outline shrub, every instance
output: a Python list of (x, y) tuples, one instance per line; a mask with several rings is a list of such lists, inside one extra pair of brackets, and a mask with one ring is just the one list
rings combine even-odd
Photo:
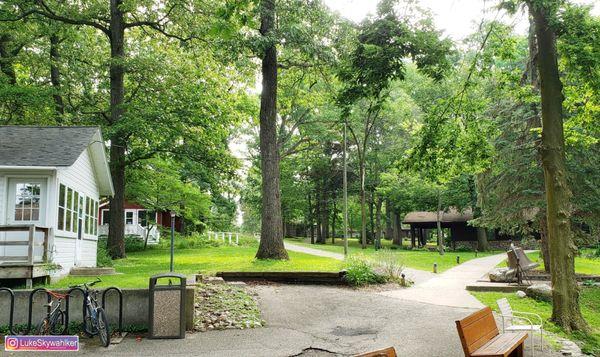
[(378, 251), (375, 257), (377, 259), (374, 264), (376, 265), (376, 270), (379, 271), (389, 280), (400, 282), (402, 273), (404, 269), (404, 266), (398, 256), (398, 255), (391, 251), (386, 249)]
[(124, 237), (125, 251), (128, 252), (135, 252), (144, 250), (144, 238), (143, 238), (136, 236), (128, 235)]
[(185, 237), (179, 237), (175, 242), (175, 247), (179, 249), (201, 248), (210, 247), (217, 247), (222, 245), (222, 242), (217, 240), (209, 240), (207, 236), (197, 233), (193, 233), (189, 236)]
[(107, 246), (107, 242), (106, 238), (99, 238), (97, 244), (97, 266), (100, 267), (111, 267), (113, 266), (113, 262), (109, 254), (108, 253)]
[(372, 265), (366, 258), (354, 256), (349, 258), (346, 263), (346, 272), (345, 279), (351, 286), (362, 286), (370, 284), (379, 284), (384, 283), (387, 281), (386, 277), (375, 272)]

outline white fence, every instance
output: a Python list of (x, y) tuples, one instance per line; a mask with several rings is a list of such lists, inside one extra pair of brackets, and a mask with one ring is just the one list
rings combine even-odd
[(207, 232), (208, 239), (211, 240), (221, 241), (230, 245), (235, 244), (235, 245), (239, 245), (239, 233), (235, 232), (214, 232), (211, 231)]

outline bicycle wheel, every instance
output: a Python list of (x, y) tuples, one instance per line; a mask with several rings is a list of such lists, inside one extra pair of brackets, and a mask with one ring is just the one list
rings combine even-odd
[(83, 327), (84, 333), (90, 337), (91, 337), (97, 334), (97, 332), (95, 320), (94, 315), (91, 306), (87, 305), (84, 310), (83, 323)]
[(36, 328), (36, 334), (39, 335), (48, 335), (50, 331), (50, 325), (51, 325), (48, 318), (46, 317), (39, 322)]
[(100, 339), (101, 343), (104, 347), (108, 347), (110, 343), (110, 330), (106, 314), (102, 308), (99, 308), (96, 310), (97, 314), (97, 321), (96, 319), (98, 335)]
[(65, 317), (63, 311), (59, 310), (57, 310), (50, 318), (50, 322), (49, 331), (51, 335), (62, 335), (65, 329)]

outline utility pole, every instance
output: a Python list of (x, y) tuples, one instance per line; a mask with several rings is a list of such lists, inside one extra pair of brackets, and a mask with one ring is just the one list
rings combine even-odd
[(348, 253), (348, 197), (347, 166), (347, 120), (345, 117), (344, 121), (343, 138), (343, 188), (344, 210), (344, 256), (347, 257)]

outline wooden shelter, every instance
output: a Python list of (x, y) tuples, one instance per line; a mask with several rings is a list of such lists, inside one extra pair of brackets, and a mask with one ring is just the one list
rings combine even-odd
[[(468, 225), (468, 221), (474, 218), (471, 209), (460, 212), (452, 208), (449, 212), (440, 211), (440, 217), (441, 227), (450, 230), (450, 236), (453, 242), (466, 241), (477, 241), (477, 232), (475, 227)], [(402, 221), (403, 224), (410, 226), (410, 230), (411, 244), (413, 247), (417, 245), (422, 246), (426, 245), (428, 230), (437, 229), (437, 212), (423, 212), (415, 211), (407, 214)]]

